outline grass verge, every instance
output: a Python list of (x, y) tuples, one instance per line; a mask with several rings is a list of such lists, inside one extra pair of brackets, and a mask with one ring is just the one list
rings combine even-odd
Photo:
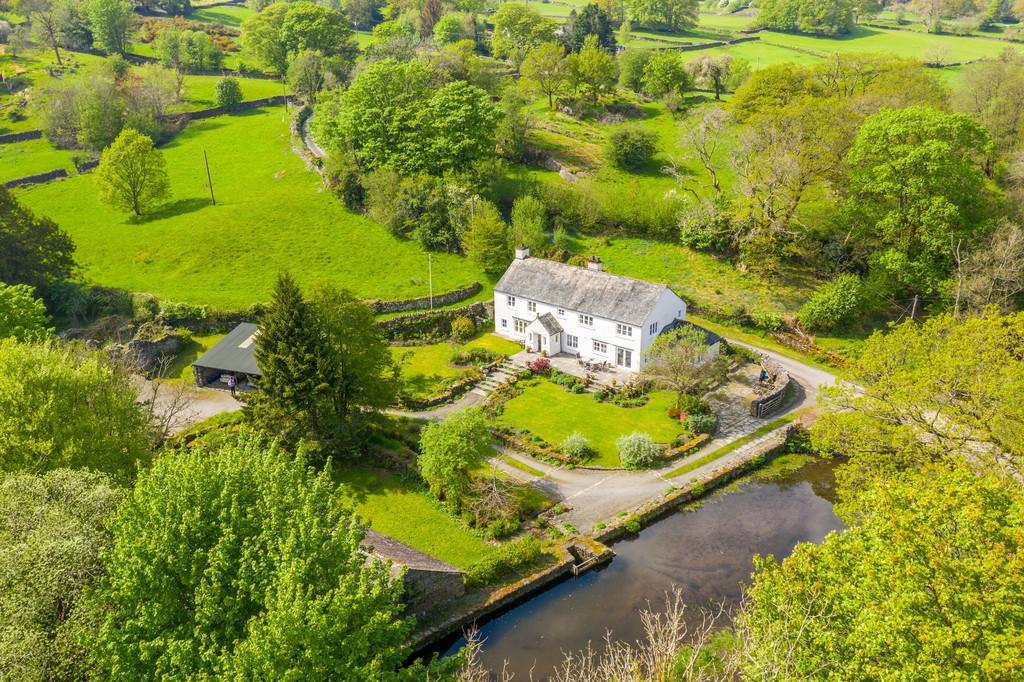
[(728, 454), (760, 437), (765, 435), (784, 425), (793, 422), (799, 414), (795, 412), (772, 421), (760, 427), (753, 432), (736, 440), (673, 471), (662, 478), (672, 479), (695, 470)]

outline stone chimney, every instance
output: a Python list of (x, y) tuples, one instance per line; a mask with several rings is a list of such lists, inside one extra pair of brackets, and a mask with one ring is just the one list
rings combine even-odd
[(587, 263), (587, 268), (591, 270), (599, 271), (603, 271), (603, 263), (601, 259), (596, 256), (592, 256)]
[(523, 260), (528, 259), (530, 255), (529, 249), (526, 245), (521, 245), (515, 248), (515, 259), (519, 260)]

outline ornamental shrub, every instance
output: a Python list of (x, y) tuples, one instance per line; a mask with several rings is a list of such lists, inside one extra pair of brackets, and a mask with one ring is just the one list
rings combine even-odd
[(617, 445), (621, 462), (626, 469), (635, 470), (649, 467), (656, 462), (660, 454), (660, 449), (647, 433), (635, 432), (621, 437), (617, 441)]
[(545, 357), (538, 357), (529, 362), (529, 369), (534, 373), (542, 373), (548, 371), (550, 368), (550, 360)]
[(676, 417), (678, 417), (679, 413), (684, 413), (688, 415), (703, 414), (710, 412), (710, 408), (707, 402), (700, 397), (689, 394), (684, 394), (679, 401)]
[(592, 453), (592, 449), (588, 439), (577, 430), (565, 438), (562, 443), (561, 448), (563, 453), (566, 458), (575, 463), (585, 461)]
[(784, 316), (782, 314), (773, 312), (752, 312), (751, 317), (753, 322), (756, 327), (767, 331), (778, 332), (783, 331), (786, 327)]
[(637, 169), (650, 161), (655, 155), (657, 148), (657, 134), (635, 125), (624, 125), (617, 128), (610, 134), (606, 152), (609, 161), (616, 167), (631, 170)]
[(475, 326), (472, 320), (464, 315), (454, 319), (451, 325), (451, 334), (453, 339), (460, 343), (467, 341), (473, 336), (476, 330)]
[(823, 332), (829, 331), (848, 321), (859, 308), (862, 298), (863, 283), (856, 275), (845, 273), (819, 287), (801, 309), (798, 319), (807, 330)]
[(494, 539), (499, 540), (509, 537), (519, 530), (521, 524), (518, 519), (510, 517), (504, 517), (491, 522), (487, 527), (488, 534)]
[(236, 79), (231, 77), (224, 77), (217, 81), (215, 90), (217, 106), (231, 112), (239, 107), (243, 97), (240, 85)]
[(685, 426), (690, 433), (695, 435), (703, 433), (708, 434), (714, 433), (717, 427), (718, 420), (716, 415), (712, 413), (705, 413), (703, 414), (691, 414), (686, 418)]

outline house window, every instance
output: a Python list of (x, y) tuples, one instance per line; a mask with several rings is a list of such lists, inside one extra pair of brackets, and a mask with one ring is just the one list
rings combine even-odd
[(528, 302), (527, 303), (527, 307), (528, 311), (532, 312), (536, 312), (537, 308), (536, 307), (536, 302), (530, 301)]
[(616, 327), (617, 333), (619, 336), (632, 337), (633, 328), (630, 325), (617, 324)]
[(507, 305), (510, 307), (515, 307), (516, 303), (516, 299), (513, 295), (508, 295), (507, 298)]
[(593, 317), (590, 315), (579, 314), (579, 324), (586, 326), (593, 326)]
[(592, 345), (595, 352), (603, 354), (607, 354), (607, 344), (604, 342), (593, 340)]
[(657, 334), (658, 330), (658, 324), (657, 322), (653, 322), (649, 327), (649, 335), (653, 336), (653, 335)]
[(505, 329), (507, 329), (507, 319), (503, 319), (505, 318), (501, 319), (501, 327)]
[(558, 308), (557, 310), (557, 314), (559, 317), (563, 317), (565, 316), (565, 312), (564, 309)]
[(518, 318), (514, 318), (514, 324), (515, 332), (521, 334), (525, 334), (528, 325), (527, 321)]
[(577, 349), (578, 347), (578, 336), (566, 334), (566, 345), (568, 348)]
[(632, 351), (625, 349), (617, 348), (616, 357), (616, 364), (621, 367), (630, 368), (632, 364)]

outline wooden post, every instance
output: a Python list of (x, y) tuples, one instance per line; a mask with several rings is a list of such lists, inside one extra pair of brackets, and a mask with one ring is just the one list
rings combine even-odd
[(216, 202), (212, 185), (212, 181), (209, 166), (206, 150), (204, 148), (203, 152), (206, 171), (212, 204), (215, 206)]
[(432, 254), (428, 251), (428, 281), (430, 304), (430, 309), (433, 310), (433, 299), (432, 276)]

